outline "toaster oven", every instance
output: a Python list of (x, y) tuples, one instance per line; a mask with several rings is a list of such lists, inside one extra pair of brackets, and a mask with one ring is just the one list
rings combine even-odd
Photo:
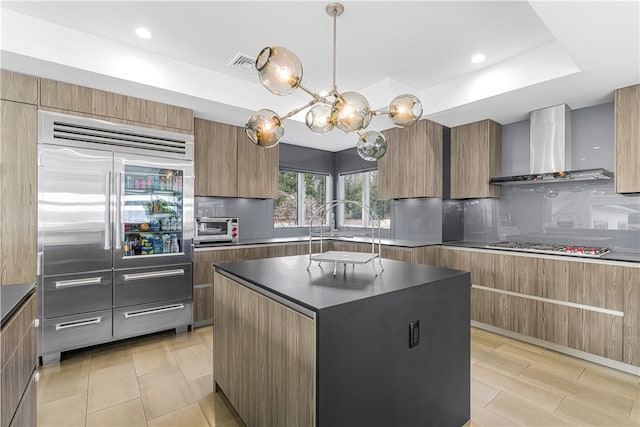
[(194, 243), (229, 242), (238, 242), (239, 233), (238, 218), (224, 218), (198, 217), (195, 220), (195, 224)]

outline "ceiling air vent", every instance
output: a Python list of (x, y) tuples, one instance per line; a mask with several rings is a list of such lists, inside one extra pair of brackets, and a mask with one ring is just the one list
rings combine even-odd
[(241, 69), (242, 70), (249, 73), (256, 73), (255, 64), (255, 58), (252, 58), (245, 54), (241, 53), (237, 53), (235, 56), (228, 64), (231, 68)]

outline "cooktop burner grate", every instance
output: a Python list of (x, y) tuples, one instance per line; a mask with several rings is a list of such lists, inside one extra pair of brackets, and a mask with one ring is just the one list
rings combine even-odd
[(577, 246), (562, 244), (534, 243), (529, 242), (503, 241), (486, 245), (486, 248), (536, 253), (563, 255), (598, 258), (611, 252), (608, 248), (587, 246)]

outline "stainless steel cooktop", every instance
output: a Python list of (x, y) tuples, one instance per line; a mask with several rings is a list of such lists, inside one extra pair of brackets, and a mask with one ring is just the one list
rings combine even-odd
[(524, 252), (541, 253), (547, 254), (564, 255), (584, 257), (598, 258), (606, 254), (611, 253), (609, 249), (604, 247), (576, 246), (561, 244), (535, 243), (511, 241), (505, 241), (486, 245), (486, 248), (493, 249), (508, 250)]

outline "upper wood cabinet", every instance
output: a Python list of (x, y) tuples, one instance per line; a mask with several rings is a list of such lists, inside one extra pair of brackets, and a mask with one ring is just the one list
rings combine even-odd
[(243, 128), (200, 119), (195, 119), (195, 194), (201, 196), (237, 197), (256, 198), (277, 198), (278, 192), (279, 147), (265, 149), (255, 145), (247, 138)]
[(500, 197), (501, 191), (499, 186), (489, 184), (489, 179), (494, 176), (501, 176), (501, 141), (502, 137), (500, 124), (490, 120), (485, 120), (451, 128), (450, 197), (454, 199)]
[(45, 109), (52, 109), (100, 118), (108, 118), (113, 121), (125, 122), (145, 126), (157, 126), (177, 131), (192, 133), (194, 122), (192, 110), (184, 108), (128, 96), (80, 86), (46, 79), (40, 79), (40, 106)]
[(640, 192), (640, 85), (636, 85), (615, 90), (615, 177), (616, 193), (633, 193)]
[(0, 98), (3, 100), (13, 101), (36, 105), (38, 101), (38, 92), (37, 77), (22, 74), (6, 70), (2, 70), (0, 80), (1, 84), (0, 91)]
[(195, 186), (194, 194), (205, 196), (236, 197), (237, 193), (237, 178), (238, 174), (237, 161), (237, 128), (233, 126), (195, 118), (194, 130)]
[(379, 199), (391, 199), (429, 197), (442, 198), (442, 164), (443, 130), (441, 125), (427, 120), (420, 120), (415, 125), (404, 128), (393, 128), (383, 132), (387, 141), (387, 153), (378, 161), (379, 193)]
[(0, 258), (2, 266), (0, 272), (0, 285), (36, 283), (37, 197), (37, 106), (29, 104), (2, 100), (1, 104), (0, 151), (0, 216)]
[(238, 158), (237, 171), (238, 176), (237, 187), (237, 196), (240, 197), (274, 199), (278, 197), (279, 152), (279, 146), (268, 148), (262, 148), (252, 143), (245, 134), (244, 128), (237, 127)]

